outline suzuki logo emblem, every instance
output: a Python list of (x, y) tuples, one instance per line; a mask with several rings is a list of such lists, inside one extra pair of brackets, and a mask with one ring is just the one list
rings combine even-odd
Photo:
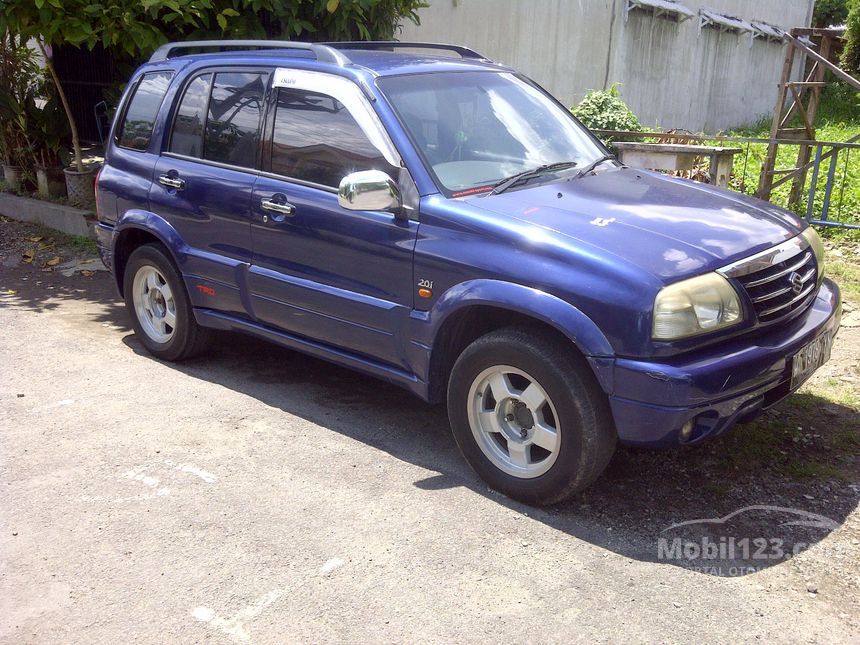
[(792, 272), (789, 277), (789, 281), (791, 285), (794, 294), (798, 294), (802, 291), (804, 284), (803, 278), (800, 274), (796, 272)]

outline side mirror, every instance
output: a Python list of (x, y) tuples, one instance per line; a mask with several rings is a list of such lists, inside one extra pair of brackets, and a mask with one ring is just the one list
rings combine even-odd
[(341, 180), (338, 191), (338, 201), (341, 207), (351, 210), (390, 211), (399, 211), (402, 203), (399, 189), (394, 181), (385, 172), (377, 170), (369, 170), (355, 172), (348, 175)]

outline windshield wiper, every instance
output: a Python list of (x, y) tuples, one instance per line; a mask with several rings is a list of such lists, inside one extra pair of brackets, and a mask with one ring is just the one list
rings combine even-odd
[(597, 159), (581, 170), (577, 174), (574, 178), (580, 178), (595, 170), (597, 166), (606, 161), (615, 160), (614, 156), (609, 154), (605, 154)]
[(494, 185), (493, 188), (487, 195), (498, 195), (523, 180), (538, 176), (544, 173), (559, 170), (576, 166), (578, 162), (570, 161), (558, 162), (542, 165), (536, 168), (524, 171), (503, 179)]

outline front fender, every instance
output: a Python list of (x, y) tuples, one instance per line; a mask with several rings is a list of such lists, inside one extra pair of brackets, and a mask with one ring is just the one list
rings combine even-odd
[(591, 357), (613, 357), (613, 350), (608, 340), (592, 320), (573, 305), (555, 296), (531, 287), (499, 280), (477, 279), (461, 283), (447, 290), (426, 315), (426, 335), (424, 339), (429, 347), (447, 318), (462, 308), (477, 305), (483, 305), (506, 309), (538, 319), (556, 328), (573, 342), (584, 355)]

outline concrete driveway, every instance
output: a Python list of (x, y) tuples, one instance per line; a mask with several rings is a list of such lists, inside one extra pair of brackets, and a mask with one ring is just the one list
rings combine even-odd
[[(563, 507), (538, 510), (509, 501), (487, 489), (460, 459), (442, 409), (428, 406), (395, 387), (244, 337), (224, 335), (211, 355), (182, 365), (163, 364), (142, 353), (106, 274), (62, 276), (28, 266), (0, 267), (0, 635), (5, 642), (472, 642), (743, 641), (845, 642), (857, 638), (858, 496), (860, 488), (834, 483), (825, 490), (790, 482), (757, 488), (754, 476), (743, 475), (720, 494), (697, 486), (718, 452), (646, 453), (622, 450), (595, 488)], [(754, 571), (694, 570), (658, 551), (658, 537), (673, 522), (716, 516), (753, 504), (806, 509), (833, 519), (834, 525), (809, 529), (808, 545), (796, 557), (766, 562)], [(738, 531), (781, 530), (782, 519), (760, 519)]]

